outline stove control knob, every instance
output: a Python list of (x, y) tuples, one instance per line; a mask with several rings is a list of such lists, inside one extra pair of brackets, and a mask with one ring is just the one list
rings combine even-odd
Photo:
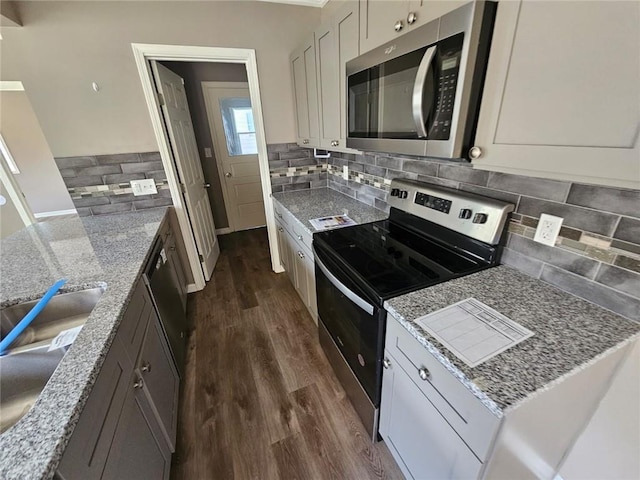
[(471, 222), (478, 224), (483, 224), (487, 222), (487, 214), (483, 213), (476, 213), (473, 218), (473, 221)]
[(399, 193), (399, 198), (404, 199), (406, 199), (408, 196), (408, 191), (402, 190), (400, 190)]
[(399, 196), (400, 190), (396, 188), (392, 189), (390, 194), (392, 197), (395, 196)]
[(460, 210), (459, 214), (459, 218), (463, 219), (467, 219), (471, 218), (472, 212), (472, 211), (473, 210), (464, 208)]

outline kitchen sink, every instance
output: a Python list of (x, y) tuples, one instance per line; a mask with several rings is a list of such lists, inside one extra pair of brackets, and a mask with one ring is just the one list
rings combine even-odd
[[(98, 301), (104, 292), (104, 288), (93, 288), (54, 296), (43, 310), (0, 358), (0, 434), (8, 429), (27, 413), (38, 397), (69, 347), (48, 351), (52, 340), (61, 332), (84, 324)], [(37, 300), (8, 307), (0, 311), (0, 338), (4, 338), (11, 330), (31, 309), (37, 302)]]

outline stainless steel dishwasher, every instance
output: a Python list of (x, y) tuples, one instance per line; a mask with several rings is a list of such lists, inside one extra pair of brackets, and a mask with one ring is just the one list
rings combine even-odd
[(168, 233), (165, 238), (159, 237), (155, 242), (150, 259), (145, 270), (144, 275), (149, 288), (159, 317), (169, 344), (178, 371), (181, 377), (183, 376), (185, 359), (187, 331), (186, 310), (186, 292), (180, 282), (180, 277), (177, 271), (178, 267), (173, 260), (175, 253), (175, 245), (172, 241), (172, 234)]

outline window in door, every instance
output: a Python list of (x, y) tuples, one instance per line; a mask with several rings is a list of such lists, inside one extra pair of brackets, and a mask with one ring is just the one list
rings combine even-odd
[(220, 98), (220, 106), (228, 152), (229, 156), (252, 155), (257, 154), (257, 149), (256, 136), (252, 109), (249, 98), (232, 98)]

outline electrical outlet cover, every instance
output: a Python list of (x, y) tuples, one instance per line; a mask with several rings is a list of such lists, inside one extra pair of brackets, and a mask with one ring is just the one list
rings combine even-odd
[(130, 182), (134, 196), (156, 194), (157, 190), (155, 180), (151, 179), (146, 179), (142, 180), (131, 180)]
[(541, 214), (535, 234), (534, 241), (550, 246), (554, 246), (563, 222), (563, 218), (545, 214)]
[(347, 180), (349, 179), (348, 172), (348, 166), (346, 165), (344, 165), (342, 175), (343, 179)]

